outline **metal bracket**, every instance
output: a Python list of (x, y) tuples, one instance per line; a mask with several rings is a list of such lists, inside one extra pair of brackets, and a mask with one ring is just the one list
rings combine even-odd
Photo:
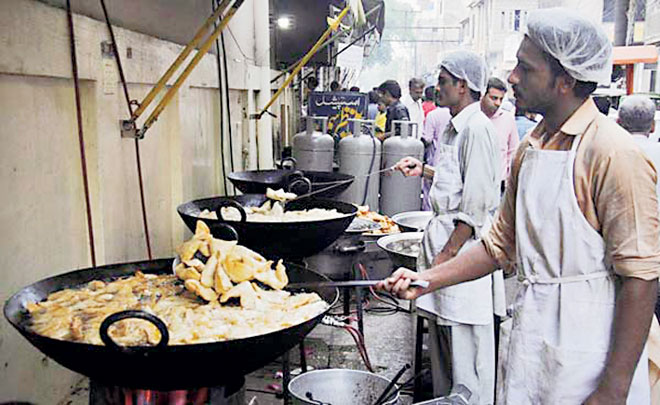
[(113, 45), (111, 41), (103, 41), (100, 43), (101, 47), (101, 56), (104, 58), (113, 58), (114, 56), (114, 52)]
[(251, 114), (248, 115), (248, 119), (256, 120), (260, 120), (264, 114), (267, 114), (274, 118), (277, 118), (277, 115), (267, 110), (266, 110), (259, 113)]
[(120, 125), (121, 137), (124, 138), (142, 139), (143, 134), (141, 138), (138, 133), (135, 121), (131, 120), (119, 120)]

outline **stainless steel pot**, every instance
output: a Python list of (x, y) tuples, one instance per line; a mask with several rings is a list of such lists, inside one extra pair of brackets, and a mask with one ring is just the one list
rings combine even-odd
[(410, 253), (403, 251), (395, 245), (418, 243), (421, 243), (424, 233), (422, 232), (402, 232), (404, 233), (395, 234), (382, 237), (378, 239), (377, 244), (380, 248), (387, 252), (395, 268), (404, 267), (414, 270), (416, 269), (417, 254)]
[(410, 211), (396, 214), (392, 216), (392, 220), (405, 232), (416, 232), (423, 231), (430, 220), (433, 218), (434, 214), (432, 211)]
[[(343, 405), (347, 404), (356, 405), (373, 405), (389, 384), (390, 380), (369, 372), (345, 369), (326, 369), (307, 372), (292, 379), (288, 386), (293, 400), (293, 404), (300, 405)], [(388, 405), (398, 404), (399, 399), (398, 392), (394, 398), (384, 403)]]

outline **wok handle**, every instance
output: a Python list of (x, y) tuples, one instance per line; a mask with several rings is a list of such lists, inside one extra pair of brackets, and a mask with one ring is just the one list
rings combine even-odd
[[(247, 214), (243, 206), (238, 202), (234, 200), (222, 200), (218, 205), (215, 210), (218, 219), (222, 221), (227, 221), (222, 217), (221, 208), (226, 207), (233, 207), (239, 210), (241, 218), (240, 222), (244, 223), (247, 219)], [(236, 240), (238, 240), (238, 235), (236, 234)], [(235, 234), (235, 231), (232, 226), (231, 230), (232, 229)], [(227, 223), (226, 225), (230, 227)]]
[(287, 188), (288, 192), (295, 192), (293, 191), (296, 185), (301, 184), (302, 184), (307, 187), (307, 191), (305, 191), (302, 193), (295, 193), (301, 196), (303, 196), (312, 192), (312, 184), (309, 178), (305, 177), (300, 177), (288, 183)]
[(366, 245), (363, 241), (359, 241), (356, 245), (350, 245), (336, 246), (335, 249), (338, 253), (346, 254), (358, 252), (362, 252), (366, 249)]
[[(219, 227), (223, 228), (230, 234), (231, 238), (229, 240), (233, 240), (238, 241), (239, 237), (238, 233), (234, 227), (229, 224), (225, 223), (219, 223), (221, 224), (216, 224), (215, 227)], [(225, 237), (220, 237), (220, 239), (228, 240), (228, 239), (223, 238)]]
[(109, 335), (108, 332), (109, 327), (114, 323), (129, 318), (136, 318), (146, 320), (155, 325), (161, 334), (161, 338), (157, 345), (153, 349), (161, 349), (167, 346), (169, 341), (169, 333), (166, 324), (161, 319), (154, 315), (140, 310), (127, 310), (123, 311), (117, 312), (105, 318), (100, 327), (100, 337), (104, 344), (110, 348), (122, 352), (129, 353), (133, 352), (132, 348), (118, 345)]
[[(279, 165), (281, 169), (290, 170), (295, 170), (297, 165), (297, 162), (295, 158), (291, 157), (286, 157), (281, 160), (280, 165)], [(285, 163), (289, 163), (288, 165)]]

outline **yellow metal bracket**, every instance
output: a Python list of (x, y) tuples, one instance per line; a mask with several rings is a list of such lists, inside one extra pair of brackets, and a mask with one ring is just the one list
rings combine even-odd
[[(147, 131), (155, 122), (181, 86), (211, 47), (213, 43), (224, 29), (245, 0), (235, 0), (231, 6), (232, 0), (223, 0), (218, 6), (214, 12), (205, 22), (181, 53), (151, 90), (133, 113), (130, 119), (120, 121), (121, 133), (122, 137), (126, 137), (142, 139)], [(213, 24), (220, 17), (220, 22), (199, 48), (198, 52), (194, 56), (171, 87), (167, 89), (165, 94), (139, 130), (137, 126), (136, 121), (163, 90), (170, 79), (205, 36)], [(222, 13), (229, 7), (223, 17)]]

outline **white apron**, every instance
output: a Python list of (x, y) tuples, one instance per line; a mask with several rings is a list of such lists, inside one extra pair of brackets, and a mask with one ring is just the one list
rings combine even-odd
[[(610, 345), (617, 288), (611, 267), (606, 261), (605, 241), (588, 222), (579, 208), (575, 194), (573, 175), (575, 152), (580, 139), (577, 135), (570, 151), (527, 150), (519, 174), (516, 204), (516, 239), (518, 279), (522, 284), (512, 308), (512, 322), (507, 330), (504, 325), (501, 341), (497, 394), (497, 404), (580, 404), (596, 389)], [(646, 348), (638, 364), (629, 393), (628, 404), (643, 405), (650, 403)]]
[[(459, 162), (459, 152), (458, 145), (462, 136), (456, 136), (452, 145), (442, 143), (438, 145), (436, 152), (435, 176), (430, 192), (430, 201), (435, 215), (425, 228), (421, 251), (418, 260), (418, 271), (423, 271), (431, 267), (433, 260), (441, 251), (455, 227), (454, 221), (457, 217), (462, 196), (463, 184)], [(439, 324), (455, 324), (486, 325), (492, 323), (494, 310), (493, 296), (497, 297), (495, 308), (499, 316), (505, 312), (504, 291), (501, 270), (491, 275), (485, 276), (479, 279), (453, 286), (442, 288), (433, 293), (435, 300), (435, 310), (439, 316)], [(481, 229), (475, 229), (476, 238), (466, 242), (460, 252), (479, 242), (478, 237), (491, 226), (493, 212)], [(498, 291), (493, 292), (493, 277), (499, 281), (494, 284)]]

